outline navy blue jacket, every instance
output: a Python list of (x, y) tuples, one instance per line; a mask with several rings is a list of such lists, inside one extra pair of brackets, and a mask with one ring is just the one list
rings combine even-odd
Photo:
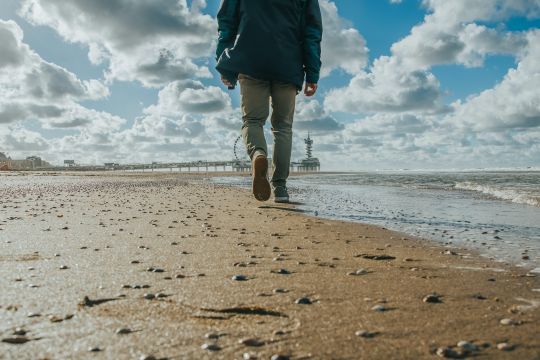
[(219, 37), (216, 54), (217, 64), (216, 69), (227, 79), (235, 85), (239, 72), (262, 80), (275, 80), (294, 84), (301, 90), (305, 79), (309, 83), (318, 83), (321, 65), (321, 53), (322, 25), (321, 14), (318, 0), (223, 0), (217, 16)]

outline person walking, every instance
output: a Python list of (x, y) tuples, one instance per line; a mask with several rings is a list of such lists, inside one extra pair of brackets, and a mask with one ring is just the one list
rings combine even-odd
[[(252, 162), (252, 187), (255, 198), (260, 201), (269, 201), (273, 188), (275, 203), (289, 202), (289, 196), (286, 185), (289, 174), (292, 145), (292, 128), (297, 94), (304, 88), (304, 95), (310, 97), (316, 93), (321, 66), (321, 44), (323, 30), (319, 0), (222, 0), (217, 17), (219, 34), (216, 55), (217, 64), (216, 68), (221, 75), (222, 82), (230, 89), (234, 89), (238, 81), (240, 85), (242, 117), (242, 134), (246, 148)], [(273, 162), (274, 170), (270, 184), (268, 180), (268, 152), (263, 128), (269, 115), (270, 102), (272, 109), (271, 121), (273, 137)]]

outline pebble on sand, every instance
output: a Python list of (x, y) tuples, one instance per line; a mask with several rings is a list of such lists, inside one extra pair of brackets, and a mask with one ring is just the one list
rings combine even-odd
[(365, 269), (362, 268), (357, 270), (356, 271), (350, 272), (346, 275), (357, 276), (364, 275), (368, 273), (369, 272)]
[(428, 303), (442, 303), (441, 296), (435, 293), (432, 294), (427, 295), (423, 298), (423, 302)]
[(150, 293), (145, 293), (143, 296), (144, 298), (148, 300), (152, 300), (156, 298), (156, 296), (154, 294)]
[(245, 338), (245, 339), (238, 340), (240, 344), (251, 347), (259, 347), (264, 345), (265, 344), (264, 341), (254, 338)]
[(288, 275), (292, 273), (289, 270), (282, 268), (279, 269), (274, 271), (273, 272), (277, 274)]
[(117, 329), (115, 333), (118, 334), (122, 335), (127, 334), (133, 333), (132, 332), (132, 330), (128, 328), (121, 328)]
[(384, 306), (380, 305), (376, 305), (372, 307), (371, 310), (378, 312), (385, 312), (387, 310)]
[(208, 339), (218, 339), (220, 336), (220, 334), (215, 332), (210, 332), (212, 333), (206, 333), (204, 337)]
[(506, 343), (500, 343), (498, 344), (497, 345), (497, 349), (503, 351), (510, 351), (514, 349), (514, 346), (510, 344)]
[(5, 343), (14, 344), (23, 344), (31, 340), (25, 336), (14, 336), (12, 337), (3, 338), (1, 341)]
[(278, 354), (274, 354), (276, 355), (272, 355), (271, 360), (288, 360), (290, 359), (289, 356)]
[(307, 305), (312, 304), (312, 302), (309, 298), (305, 297), (303, 297), (298, 299), (294, 302), (297, 304)]
[(520, 322), (512, 319), (506, 318), (501, 320), (500, 319), (500, 324), (503, 325), (507, 326), (516, 325), (520, 325)]
[(99, 352), (103, 350), (99, 347), (90, 347), (89, 349), (88, 347), (88, 352)]
[(436, 351), (436, 355), (440, 357), (458, 359), (463, 357), (463, 354), (460, 353), (449, 347), (444, 347), (446, 348), (438, 348)]
[(379, 334), (376, 332), (372, 332), (365, 330), (360, 330), (355, 333), (356, 336), (366, 338), (372, 338), (374, 337)]
[(213, 351), (217, 351), (221, 350), (221, 347), (219, 345), (215, 344), (206, 343), (201, 346), (201, 348), (204, 350)]
[(476, 345), (470, 342), (466, 341), (459, 341), (456, 346), (466, 351), (472, 352), (473, 351), (478, 351), (479, 349), (480, 348)]
[(237, 281), (246, 281), (249, 279), (244, 275), (234, 275), (232, 278), (232, 280)]
[(140, 360), (157, 360), (157, 358), (155, 356), (151, 355), (141, 355)]

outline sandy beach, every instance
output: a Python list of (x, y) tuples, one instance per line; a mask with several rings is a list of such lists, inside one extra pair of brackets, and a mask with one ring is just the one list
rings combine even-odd
[(0, 176), (0, 359), (404, 359), (463, 358), (496, 359), (540, 359), (540, 280), (525, 269), (498, 264), (465, 249), (449, 249), (436, 243), (368, 225), (326, 220), (308, 216), (291, 205), (257, 202), (248, 191), (213, 184), (200, 176), (181, 174), (30, 174), (17, 176)]

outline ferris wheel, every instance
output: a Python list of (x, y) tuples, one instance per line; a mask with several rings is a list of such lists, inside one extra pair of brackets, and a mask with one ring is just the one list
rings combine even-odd
[(242, 144), (242, 134), (235, 139), (233, 150), (236, 161), (240, 162), (249, 160), (249, 158), (246, 153), (244, 148), (241, 145), (239, 148), (239, 144)]

